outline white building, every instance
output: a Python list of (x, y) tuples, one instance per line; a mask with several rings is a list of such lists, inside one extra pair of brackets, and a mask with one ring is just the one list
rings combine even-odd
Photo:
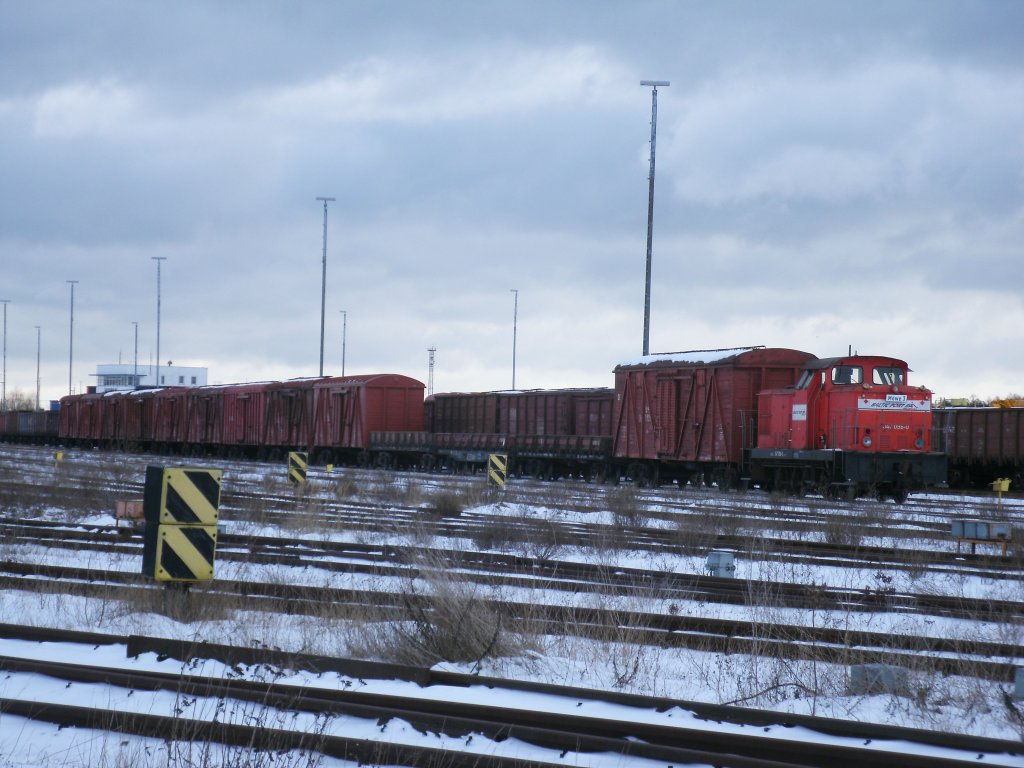
[(155, 366), (141, 365), (137, 367), (133, 364), (97, 364), (96, 376), (96, 392), (103, 393), (112, 391), (165, 386), (201, 386), (207, 384), (208, 369), (204, 367), (192, 367), (169, 365), (159, 367), (159, 383), (156, 379), (157, 371)]

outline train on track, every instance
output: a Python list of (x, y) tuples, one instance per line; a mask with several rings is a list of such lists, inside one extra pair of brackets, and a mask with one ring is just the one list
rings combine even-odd
[(603, 388), (425, 394), (422, 382), (397, 374), (315, 378), (224, 386), (181, 387), (66, 396), (58, 413), (4, 413), (0, 438), (179, 455), (280, 459), (290, 450), (308, 451), (313, 462), (456, 471), (481, 468), (492, 453), (507, 454), (509, 473), (547, 478), (574, 476), (597, 480), (718, 484), (722, 488), (752, 485), (788, 493), (814, 492), (844, 498), (872, 495), (902, 500), (910, 492), (944, 484), (982, 483), (997, 476), (1020, 479), (1024, 408), (933, 409), (930, 389), (909, 384), (907, 363), (892, 357), (856, 355), (819, 359), (810, 353), (780, 348), (751, 347), (646, 356), (621, 363), (614, 369), (614, 386)]

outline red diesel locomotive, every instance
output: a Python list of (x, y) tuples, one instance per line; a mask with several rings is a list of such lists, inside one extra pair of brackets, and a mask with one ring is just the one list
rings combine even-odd
[(850, 356), (809, 361), (798, 382), (792, 387), (765, 390), (759, 394), (757, 446), (749, 451), (752, 480), (766, 488), (780, 488), (790, 492), (813, 489), (831, 496), (853, 497), (871, 492), (903, 501), (909, 491), (942, 484), (946, 476), (946, 455), (931, 450), (932, 414), (932, 393), (928, 389), (909, 385), (907, 362), (893, 358), (869, 356)]

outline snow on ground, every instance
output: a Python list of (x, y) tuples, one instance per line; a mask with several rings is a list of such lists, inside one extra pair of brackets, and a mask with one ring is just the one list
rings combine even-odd
[[(478, 671), (484, 674), (717, 703), (733, 702), (754, 707), (1019, 740), (1024, 730), (1003, 699), (1012, 686), (912, 671), (911, 696), (852, 696), (847, 693), (847, 670), (830, 664), (645, 646), (632, 642), (628, 626), (602, 642), (570, 637), (523, 637), (514, 656), (486, 660)], [(80, 596), (53, 596), (40, 591), (0, 590), (0, 621), (123, 634), (143, 634), (227, 643), (263, 645), (313, 653), (354, 655), (374, 645), (366, 641), (373, 622), (330, 616), (282, 616), (239, 611), (183, 622), (158, 613)], [(1022, 626), (902, 614), (820, 611), (722, 605), (705, 602), (544, 591), (517, 587), (474, 588), (476, 595), (535, 603), (571, 601), (588, 606), (666, 612), (764, 622), (995, 641), (1022, 644)], [(1022, 582), (936, 571), (793, 564), (765, 556), (757, 560), (739, 554), (738, 577), (863, 590), (881, 590), (1024, 601)], [(0, 714), (0, 766), (174, 764), (168, 745), (95, 733), (74, 733)], [(771, 519), (805, 518), (813, 504), (815, 513), (828, 509), (822, 499), (779, 505), (755, 496), (708, 497), (676, 491), (674, 496), (640, 492), (642, 524), (671, 528), (684, 516), (700, 516), (705, 505), (735, 502), (745, 510), (763, 508), (771, 536)], [(220, 560), (216, 572), (219, 578), (391, 591), (404, 579), (339, 573), (313, 567), (299, 569)], [(247, 534), (438, 547), (477, 549), (480, 542), (432, 535), (359, 530), (301, 531), (226, 519), (226, 529)], [(610, 510), (587, 511), (554, 504), (495, 501), (466, 509), (465, 516), (494, 518), (496, 525), (509, 518), (573, 525), (602, 523), (610, 527), (622, 522)], [(703, 573), (703, 557), (602, 548), (598, 551), (558, 546), (554, 559), (659, 570), (679, 574)], [(88, 568), (140, 569), (140, 558), (1, 544), (0, 556)], [(111, 526), (114, 518), (102, 512), (83, 516), (53, 506), (36, 512), (39, 518)], [(894, 513), (893, 523), (909, 528), (948, 519), (948, 513), (915, 509)], [(268, 469), (254, 465), (231, 480), (238, 487), (263, 483)], [(922, 534), (921, 540), (879, 539), (879, 545), (924, 549), (937, 544)], [(427, 495), (445, 490), (446, 478), (418, 479)], [(1008, 515), (1024, 517), (1024, 502), (1006, 499)], [(370, 494), (360, 500), (377, 504), (380, 518), (386, 522), (389, 506)], [(14, 694), (6, 681), (0, 681), (0, 697)], [(617, 756), (606, 762), (577, 764), (624, 765)], [(373, 493), (372, 483), (364, 480), (364, 495)], [(326, 759), (322, 765), (347, 765)]]

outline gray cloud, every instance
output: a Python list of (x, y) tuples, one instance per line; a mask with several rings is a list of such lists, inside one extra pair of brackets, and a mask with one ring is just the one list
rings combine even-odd
[[(162, 352), (173, 360), (209, 365), (213, 381), (291, 377), (317, 371), (322, 210), (314, 197), (329, 194), (328, 345), (334, 373), (340, 368), (341, 309), (348, 310), (348, 371), (393, 370), (425, 379), (428, 345), (438, 347), (437, 385), (443, 389), (497, 388), (510, 384), (512, 287), (521, 290), (517, 383), (532, 387), (610, 384), (613, 364), (640, 351), (650, 94), (637, 83), (647, 76), (672, 80), (660, 97), (652, 349), (667, 350), (765, 343), (832, 355), (851, 346), (908, 358), (920, 380), (945, 394), (995, 395), (1023, 389), (1019, 331), (1024, 314), (1015, 281), (1023, 233), (1024, 7), (1014, 2), (787, 3), (487, 3), (351, 2), (145, 5), (109, 2), (0, 3), (0, 159), (6, 172), (0, 186), (0, 298), (10, 298), (8, 378), (12, 387), (34, 387), (35, 325), (44, 326), (43, 383), (49, 397), (67, 390), (68, 278), (76, 279), (75, 387), (99, 364), (131, 353), (134, 320), (140, 323), (140, 359), (155, 349), (155, 266), (151, 256), (164, 256)], [(979, 329), (994, 314), (996, 330)]]

